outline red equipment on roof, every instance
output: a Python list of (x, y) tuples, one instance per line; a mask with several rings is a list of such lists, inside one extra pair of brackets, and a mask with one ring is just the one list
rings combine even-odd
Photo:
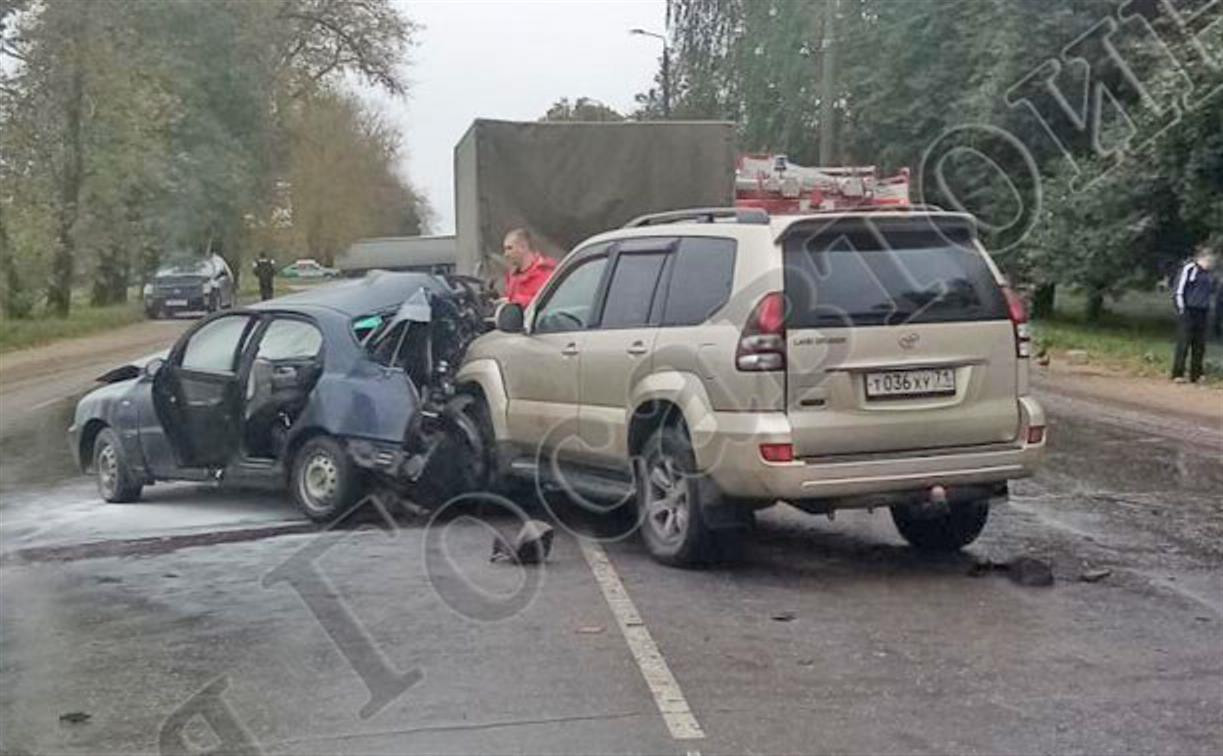
[(760, 208), (772, 215), (796, 214), (816, 210), (828, 210), (883, 206), (909, 206), (909, 171), (906, 167), (893, 177), (879, 177), (875, 166), (847, 167), (805, 167), (790, 163), (785, 155), (751, 154), (741, 156), (737, 163), (735, 191), (735, 206)]

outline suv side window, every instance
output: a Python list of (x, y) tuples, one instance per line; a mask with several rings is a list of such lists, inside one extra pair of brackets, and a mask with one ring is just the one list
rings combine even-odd
[(216, 373), (234, 373), (239, 347), (251, 321), (251, 317), (244, 315), (221, 317), (205, 325), (190, 337), (182, 354), (180, 365), (183, 369)]
[(619, 254), (609, 284), (600, 324), (602, 328), (643, 327), (648, 324), (660, 277), (666, 261), (666, 253), (662, 251)]
[(537, 309), (534, 330), (538, 333), (562, 332), (587, 329), (593, 319), (595, 301), (607, 262), (606, 255), (582, 261), (569, 270), (562, 281), (551, 291), (546, 300)]
[(733, 238), (687, 237), (681, 239), (668, 282), (666, 302), (662, 320), (663, 326), (688, 326), (703, 323), (728, 301), (732, 288), (737, 243)]

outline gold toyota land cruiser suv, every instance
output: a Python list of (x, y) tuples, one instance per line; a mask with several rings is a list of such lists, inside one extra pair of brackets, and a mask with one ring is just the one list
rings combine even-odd
[(1029, 391), (1029, 336), (1024, 307), (983, 248), (971, 216), (919, 207), (881, 211), (843, 211), (771, 218), (760, 210), (705, 209), (649, 215), (586, 241), (567, 256), (531, 306), (502, 305), (495, 330), (474, 342), (457, 377), (463, 390), (474, 394), (499, 476), (560, 484), (579, 496), (635, 502), (643, 539), (656, 560), (679, 566), (728, 557), (753, 522), (753, 511), (783, 501), (808, 512), (828, 514), (838, 509), (888, 507), (900, 534), (917, 549), (955, 550), (973, 541), (983, 529), (991, 504), (1006, 500), (1009, 480), (1031, 475), (1045, 454), (1045, 414)]

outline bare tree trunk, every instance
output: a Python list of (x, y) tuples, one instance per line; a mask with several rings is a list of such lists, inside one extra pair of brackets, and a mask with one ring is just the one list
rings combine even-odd
[(3, 298), (3, 311), (6, 317), (13, 318), (20, 318), (29, 315), (30, 303), (23, 289), (23, 284), (10, 245), (2, 206), (0, 206), (0, 272), (3, 276), (4, 283)]
[(50, 284), (47, 295), (48, 305), (54, 313), (62, 317), (68, 315), (71, 302), (71, 292), (75, 263), (75, 226), (78, 218), (83, 172), (83, 149), (82, 128), (84, 76), (83, 65), (81, 59), (81, 41), (78, 35), (75, 53), (77, 57), (75, 61), (66, 110), (66, 130), (64, 139), (66, 156), (61, 186), (61, 202), (58, 221), (58, 245), (53, 258)]
[(1098, 290), (1089, 290), (1087, 300), (1085, 314), (1085, 318), (1088, 323), (1098, 323), (1103, 315), (1105, 301), (1103, 292)]
[(1032, 318), (1041, 319), (1051, 317), (1054, 313), (1056, 290), (1056, 284), (1052, 283), (1047, 283), (1037, 287), (1033, 295), (1032, 302)]

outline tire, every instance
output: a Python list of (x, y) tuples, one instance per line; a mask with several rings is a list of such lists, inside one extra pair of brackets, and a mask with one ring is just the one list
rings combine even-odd
[(138, 501), (144, 485), (137, 479), (128, 462), (118, 436), (111, 428), (103, 428), (95, 439), (93, 449), (93, 462), (99, 493), (105, 501), (113, 503), (124, 503)]
[(294, 455), (290, 478), (290, 489), (294, 502), (303, 513), (314, 522), (327, 523), (344, 514), (358, 501), (364, 492), (360, 472), (336, 440), (328, 436), (316, 436), (305, 442)]
[(707, 507), (733, 504), (724, 501), (714, 482), (708, 476), (696, 474), (695, 454), (686, 431), (677, 425), (668, 425), (656, 430), (644, 448), (637, 476), (637, 503), (642, 537), (649, 552), (656, 561), (670, 566), (687, 567), (741, 558), (745, 528), (736, 527), (714, 530), (708, 526)]
[(491, 423), (487, 417), (487, 409), (480, 398), (460, 395), (448, 403), (445, 424), (437, 432), (443, 434), (433, 455), (433, 460), (416, 484), (413, 493), (417, 504), (430, 509), (439, 507), (454, 498), (463, 494), (488, 490), (493, 468), (492, 435)]
[(892, 519), (902, 537), (916, 549), (931, 552), (953, 552), (973, 542), (981, 533), (988, 519), (989, 509), (988, 500), (954, 503), (949, 505), (949, 511), (945, 514), (929, 517), (915, 516), (909, 506), (897, 506), (891, 508)]
[(218, 293), (214, 291), (210, 296), (206, 311), (210, 314), (217, 312), (220, 308), (220, 301)]

